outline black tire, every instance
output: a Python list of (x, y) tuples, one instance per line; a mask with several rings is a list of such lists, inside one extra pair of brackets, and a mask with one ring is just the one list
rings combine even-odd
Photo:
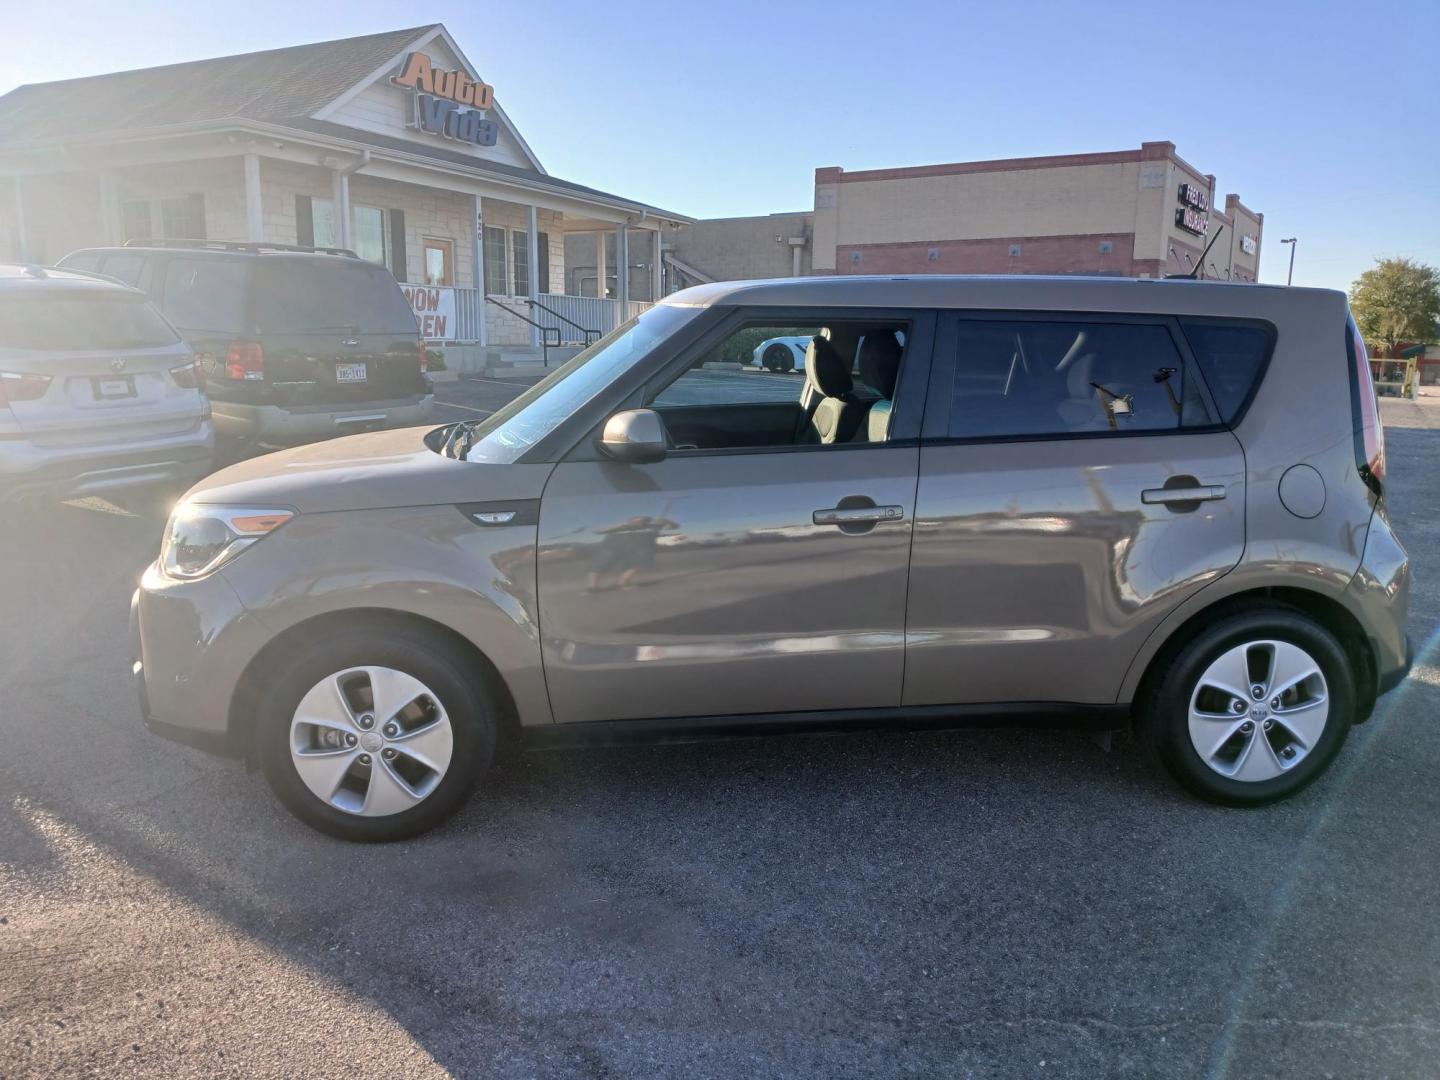
[[(342, 839), (365, 842), (385, 842), (411, 838), (432, 829), (453, 815), (462, 806), (495, 756), (499, 714), (490, 691), (472, 659), (443, 637), (413, 626), (378, 624), (347, 631), (307, 644), (283, 656), (267, 676), (258, 703), (254, 727), (256, 756), (273, 792), (294, 816), (317, 830)], [(434, 694), (450, 719), (453, 741), (452, 759), (439, 784), (420, 804), (386, 817), (365, 817), (330, 806), (310, 791), (297, 772), (290, 756), (290, 726), (297, 706), (308, 691), (327, 676), (356, 666), (387, 666), (417, 678)]]
[[(1331, 764), (1346, 740), (1356, 714), (1357, 695), (1351, 661), (1333, 634), (1307, 614), (1288, 606), (1265, 604), (1232, 609), (1177, 648), (1159, 656), (1136, 704), (1137, 735), (1149, 754), (1185, 789), (1206, 801), (1236, 807), (1258, 806), (1284, 799), (1307, 787)], [(1316, 745), (1290, 770), (1269, 780), (1250, 782), (1231, 779), (1210, 768), (1195, 749), (1189, 734), (1189, 707), (1198, 681), (1215, 660), (1236, 645), (1259, 640), (1285, 641), (1306, 651), (1319, 667), (1325, 679), (1329, 710), (1323, 731)]]
[(783, 373), (793, 368), (794, 364), (792, 351), (789, 346), (779, 343), (774, 343), (767, 348), (762, 355), (762, 362), (765, 368), (775, 374)]

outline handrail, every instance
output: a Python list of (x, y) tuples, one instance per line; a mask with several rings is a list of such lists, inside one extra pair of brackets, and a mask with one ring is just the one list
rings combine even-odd
[[(540, 330), (542, 335), (542, 344), (543, 366), (548, 367), (549, 350), (553, 347), (559, 347), (562, 343), (559, 328), (542, 324), (487, 294), (485, 298), (485, 302), (493, 304), (526, 323)], [(553, 343), (548, 336), (552, 333), (556, 336)]]
[(533, 308), (538, 308), (585, 334), (584, 339), (586, 346), (599, 339), (604, 335), (600, 331), (586, 327), (545, 305), (537, 300), (526, 297), (526, 303)]

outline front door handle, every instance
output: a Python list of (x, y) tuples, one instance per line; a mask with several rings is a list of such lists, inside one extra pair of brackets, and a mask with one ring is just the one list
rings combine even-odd
[(813, 523), (817, 525), (871, 525), (883, 522), (894, 522), (904, 520), (904, 507), (896, 505), (872, 506), (837, 507), (814, 511), (812, 517)]
[(1193, 485), (1146, 489), (1141, 492), (1142, 504), (1162, 504), (1166, 505), (1219, 500), (1226, 497), (1225, 487), (1218, 485)]

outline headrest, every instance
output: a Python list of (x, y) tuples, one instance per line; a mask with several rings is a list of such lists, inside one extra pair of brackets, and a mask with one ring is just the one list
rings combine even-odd
[(826, 398), (841, 398), (852, 392), (853, 382), (849, 364), (828, 339), (816, 335), (806, 350), (805, 369), (809, 380)]
[(897, 381), (902, 349), (893, 331), (880, 330), (867, 333), (860, 347), (859, 366), (862, 379), (886, 400), (893, 399)]

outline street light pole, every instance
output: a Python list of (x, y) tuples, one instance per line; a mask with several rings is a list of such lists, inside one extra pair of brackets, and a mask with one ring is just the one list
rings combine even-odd
[(1280, 243), (1290, 245), (1290, 249), (1289, 269), (1287, 275), (1287, 286), (1292, 285), (1295, 253), (1298, 238), (1294, 237), (1280, 239)]

